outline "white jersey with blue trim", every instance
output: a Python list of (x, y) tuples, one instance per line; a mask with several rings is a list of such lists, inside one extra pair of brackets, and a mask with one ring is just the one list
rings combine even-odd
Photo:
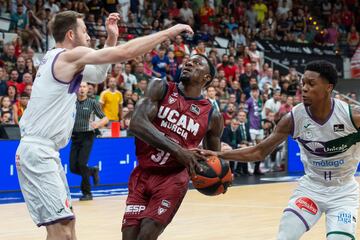
[(294, 124), (293, 137), (298, 143), (300, 148), (300, 154), (301, 160), (304, 166), (305, 175), (301, 180), (309, 180), (320, 185), (329, 186), (338, 186), (355, 180), (354, 178), (360, 158), (360, 132), (356, 127), (352, 119), (350, 106), (346, 103), (337, 99), (332, 99), (332, 111), (328, 119), (325, 123), (321, 124), (313, 119), (310, 112), (307, 107), (302, 104), (295, 106), (291, 112)]
[[(26, 109), (19, 123), (22, 137), (28, 136), (39, 137), (53, 141), (59, 149), (66, 146), (71, 136), (72, 130), (74, 125), (76, 112), (76, 93), (80, 85), (82, 78), (82, 74), (80, 73), (75, 75), (72, 81), (68, 83), (62, 81), (54, 76), (54, 64), (57, 58), (65, 49), (59, 48), (55, 48), (46, 53), (42, 60), (35, 79), (30, 100)], [(61, 73), (56, 76), (61, 78)]]

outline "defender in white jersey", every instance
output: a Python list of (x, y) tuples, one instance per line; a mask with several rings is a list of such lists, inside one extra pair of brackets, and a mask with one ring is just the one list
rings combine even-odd
[(56, 48), (47, 52), (42, 60), (34, 83), (32, 95), (27, 108), (20, 122), (21, 134), (22, 138), (16, 154), (16, 162), (20, 185), (31, 216), (35, 223), (39, 226), (47, 226), (47, 239), (76, 239), (74, 215), (72, 211), (71, 202), (68, 185), (59, 157), (59, 149), (67, 145), (74, 125), (76, 106), (76, 93), (82, 80), (97, 83), (102, 82), (105, 78), (110, 63), (122, 62), (136, 57), (153, 49), (156, 45), (185, 31), (192, 34), (192, 30), (189, 26), (180, 24), (158, 33), (135, 39), (119, 46), (111, 47), (116, 45), (118, 34), (117, 22), (119, 15), (114, 13), (110, 14), (106, 22), (108, 37), (106, 44), (109, 47), (99, 50), (88, 48), (90, 38), (87, 33), (86, 28), (81, 14), (71, 11), (66, 11), (55, 15), (51, 22), (51, 30), (56, 42)]
[(271, 152), (290, 135), (299, 143), (301, 154), (301, 160), (304, 166), (305, 174), (299, 181), (299, 185), (290, 199), (287, 207), (282, 214), (277, 240), (297, 240), (317, 222), (323, 213), (326, 215), (326, 239), (331, 240), (354, 240), (356, 235), (356, 225), (359, 202), (359, 193), (358, 184), (354, 177), (360, 158), (360, 112), (358, 108), (352, 108), (346, 103), (330, 97), (337, 82), (337, 72), (330, 62), (322, 61), (315, 61), (307, 65), (302, 82), (303, 103), (293, 108), (292, 112), (283, 117), (279, 122), (274, 132), (261, 143), (253, 147), (225, 152), (215, 152), (200, 150), (204, 155), (216, 155), (221, 158), (248, 162), (262, 159)]

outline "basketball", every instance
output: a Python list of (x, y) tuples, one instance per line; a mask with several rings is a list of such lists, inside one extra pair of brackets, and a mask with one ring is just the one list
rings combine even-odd
[(225, 161), (215, 156), (211, 156), (205, 161), (201, 161), (199, 162), (203, 170), (203, 172), (196, 171), (197, 175), (191, 179), (194, 187), (201, 193), (205, 195), (211, 196), (215, 196), (226, 192), (228, 188), (232, 181), (232, 176), (229, 164)]

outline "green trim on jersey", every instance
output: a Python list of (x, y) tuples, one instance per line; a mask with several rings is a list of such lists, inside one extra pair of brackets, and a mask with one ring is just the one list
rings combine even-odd
[[(331, 140), (331, 141), (324, 142), (318, 141), (307, 141), (300, 138), (297, 139), (303, 146), (306, 150), (315, 155), (323, 157), (331, 157), (346, 152), (350, 147), (359, 142), (360, 142), (360, 131), (357, 131), (346, 136)], [(315, 147), (311, 146), (315, 144), (319, 145)]]
[(348, 105), (349, 107), (349, 112), (351, 121), (355, 129), (358, 129), (356, 130), (360, 131), (360, 128), (357, 127), (353, 119), (351, 108), (350, 104)]
[(333, 231), (328, 233), (327, 233), (326, 237), (329, 237), (327, 236), (335, 234), (339, 235), (343, 235), (349, 237), (353, 240), (356, 240), (354, 236), (351, 234), (345, 232), (339, 231)]

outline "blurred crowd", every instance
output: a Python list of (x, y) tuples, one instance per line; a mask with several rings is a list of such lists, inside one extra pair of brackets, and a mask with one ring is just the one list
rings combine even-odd
[[(30, 98), (32, 87), (41, 58), (35, 56), (46, 51), (49, 40), (47, 25), (53, 14), (66, 10), (74, 10), (85, 14), (84, 18), (90, 37), (90, 47), (97, 49), (104, 47), (106, 38), (105, 19), (110, 12), (117, 12), (121, 13), (119, 42), (126, 41), (139, 36), (156, 32), (173, 25), (178, 22), (190, 24), (196, 31), (195, 36), (179, 35), (174, 39), (170, 39), (144, 55), (123, 64), (113, 64), (104, 83), (96, 85), (89, 84), (89, 96), (99, 101), (105, 114), (111, 122), (121, 122), (122, 135), (130, 135), (127, 131), (135, 105), (144, 95), (148, 82), (155, 77), (177, 82), (182, 67), (192, 54), (200, 53), (206, 55), (217, 69), (216, 77), (204, 93), (216, 109), (222, 113), (225, 123), (224, 133), (222, 137), (222, 149), (232, 149), (257, 144), (271, 134), (278, 120), (301, 101), (300, 77), (294, 68), (290, 68), (286, 75), (266, 64), (257, 48), (256, 38), (283, 41), (290, 41), (331, 46), (335, 49), (345, 45), (344, 54), (350, 54), (359, 45), (359, 14), (353, 14), (360, 11), (357, 0), (317, 1), (281, 0), (266, 1), (260, 0), (251, 1), (211, 0), (178, 1), (164, 0), (152, 1), (120, 0), (62, 1), (52, 0), (47, 1), (39, 0), (0, 1), (0, 16), (9, 15), (11, 19), (10, 31), (18, 34), (11, 42), (3, 42), (0, 57), (0, 102), (1, 124), (18, 124)], [(263, 174), (264, 170), (279, 171), (284, 169), (285, 148), (280, 145), (264, 164), (256, 163), (249, 172), (248, 164), (231, 164), (235, 175)], [(229, 40), (229, 48), (221, 49), (214, 43), (215, 36)], [(357, 100), (356, 93), (349, 93), (352, 99)]]

